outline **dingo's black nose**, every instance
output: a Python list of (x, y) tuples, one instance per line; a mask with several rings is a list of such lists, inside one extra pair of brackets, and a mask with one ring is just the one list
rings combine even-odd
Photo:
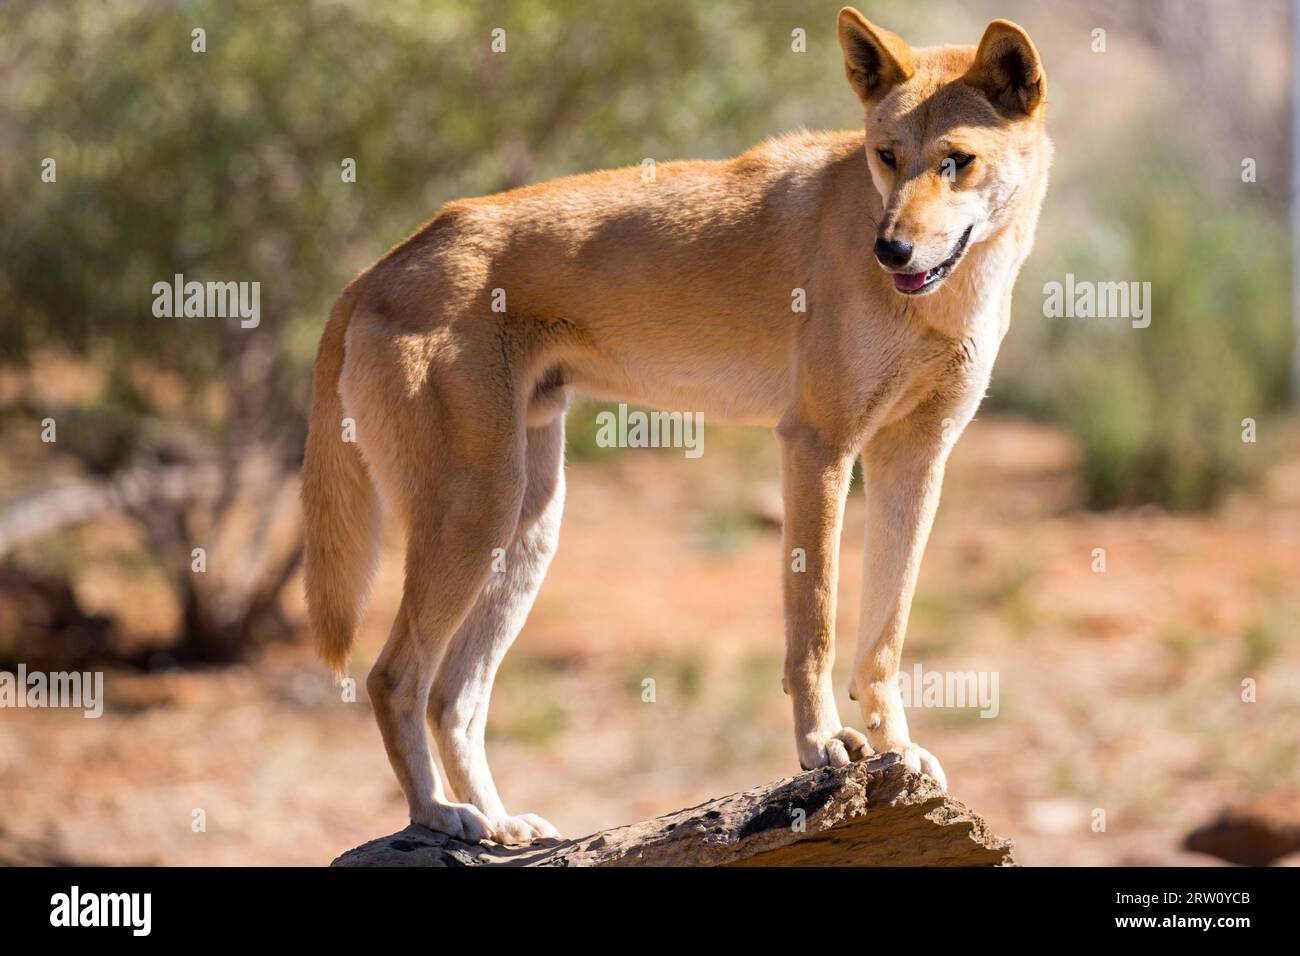
[(901, 268), (907, 265), (912, 255), (913, 247), (910, 243), (899, 240), (887, 240), (879, 237), (874, 244), (874, 253), (881, 264), (891, 268)]

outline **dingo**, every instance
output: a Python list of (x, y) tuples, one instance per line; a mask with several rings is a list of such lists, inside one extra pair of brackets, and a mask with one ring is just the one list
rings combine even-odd
[[(556, 547), (564, 495), (563, 430), (568, 391), (668, 408), (702, 410), (715, 420), (774, 426), (781, 446), (784, 499), (785, 690), (792, 699), (798, 760), (808, 770), (890, 749), (946, 787), (940, 762), (910, 739), (897, 676), (908, 613), (949, 450), (979, 405), (1009, 319), (1013, 281), (1031, 248), (1053, 150), (1045, 131), (1046, 80), (1037, 49), (1020, 27), (1001, 19), (990, 23), (979, 45), (917, 49), (846, 7), (837, 23), (847, 77), (866, 109), (865, 132), (793, 133), (727, 161), (663, 163), (648, 183), (635, 168), (578, 175), (489, 197), (454, 202), (352, 282), (332, 310), (318, 353), (304, 469), (305, 573), (311, 621), (324, 660), (343, 671), (375, 559), (379, 499), (401, 519), (407, 534), (404, 595), (391, 635), (366, 682), (385, 745), (415, 823), (468, 840), (524, 842), (556, 831), (536, 815), (509, 816), (489, 772), (483, 736), (495, 671), (523, 624)], [(866, 478), (868, 535), (861, 629), (849, 692), (860, 707), (866, 735), (841, 725), (832, 686), (838, 542), (852, 462), (860, 454)], [(426, 720), (449, 778), (445, 789), (431, 759)], [(806, 312), (791, 310), (796, 288), (806, 294)], [(803, 571), (793, 571), (792, 550), (803, 549)]]

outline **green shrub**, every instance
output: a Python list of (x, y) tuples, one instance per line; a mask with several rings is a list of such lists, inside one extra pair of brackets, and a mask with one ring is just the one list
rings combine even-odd
[[(1285, 406), (1292, 344), (1289, 319), (1288, 244), (1283, 218), (1277, 211), (1197, 194), (1187, 181), (1116, 193), (1111, 217), (1077, 229), (1078, 238), (1031, 264), (1017, 292), (1014, 328), (997, 373), (994, 405), (1061, 422), (1080, 443), (1082, 481), (1090, 507), (1156, 503), (1176, 511), (1211, 507), (1228, 488), (1248, 478), (1259, 459), (1260, 445), (1242, 442), (1243, 419), (1253, 418), (1259, 426)], [(1045, 318), (1043, 283), (1063, 280), (1068, 271), (1078, 280), (1150, 282), (1149, 327), (1137, 328), (1126, 318)]]
[(1150, 327), (1136, 328), (1121, 319), (1054, 320), (1072, 323), (1063, 346), (1063, 377), (1053, 411), (1081, 440), (1084, 478), (1091, 505), (1102, 506), (1155, 502), (1179, 511), (1209, 507), (1229, 486), (1250, 474), (1257, 446), (1242, 441), (1243, 419), (1262, 420), (1285, 402), (1290, 350), (1288, 319), (1287, 242), (1279, 223), (1255, 210), (1212, 210), (1166, 193), (1159, 201), (1131, 206), (1125, 224), (1132, 238), (1135, 279), (1151, 282)]

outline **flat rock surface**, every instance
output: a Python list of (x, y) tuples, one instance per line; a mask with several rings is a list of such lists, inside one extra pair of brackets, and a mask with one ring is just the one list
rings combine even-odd
[(1011, 842), (994, 834), (972, 810), (942, 792), (930, 778), (907, 768), (896, 753), (877, 754), (847, 767), (816, 770), (645, 821), (571, 840), (544, 840), (525, 846), (503, 846), (489, 843), (469, 844), (415, 825), (343, 853), (330, 865), (344, 867), (387, 866), (715, 866), (738, 865), (789, 866), (1015, 866)]

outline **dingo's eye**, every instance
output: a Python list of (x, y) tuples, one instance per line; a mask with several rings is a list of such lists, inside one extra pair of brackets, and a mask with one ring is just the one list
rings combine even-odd
[(883, 149), (877, 150), (877, 154), (880, 160), (883, 164), (891, 169), (896, 167), (896, 159), (892, 151)]
[(960, 152), (953, 152), (948, 158), (952, 163), (956, 170), (962, 170), (968, 167), (973, 161), (975, 157), (973, 155)]

